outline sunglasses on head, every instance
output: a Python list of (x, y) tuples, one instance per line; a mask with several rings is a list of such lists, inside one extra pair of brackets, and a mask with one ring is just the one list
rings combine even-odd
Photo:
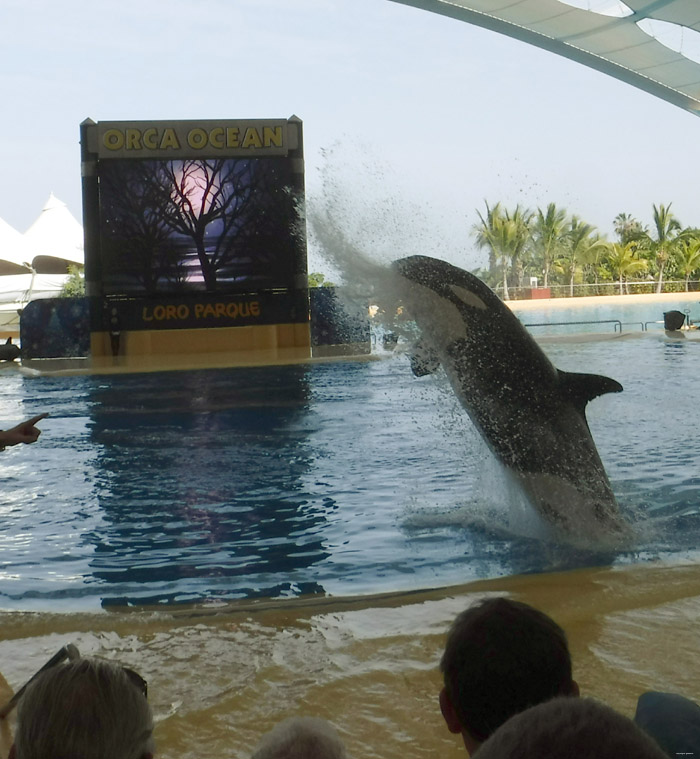
[[(40, 674), (49, 669), (60, 664), (67, 659), (70, 661), (80, 659), (80, 654), (77, 648), (72, 644), (65, 645), (41, 667), (12, 697), (0, 710), (0, 719), (4, 719), (11, 712), (18, 702), (27, 688)], [(122, 667), (122, 669), (131, 682), (136, 686), (146, 699), (147, 697), (147, 681), (133, 669), (126, 667)]]
[(12, 710), (16, 705), (24, 693), (27, 687), (43, 672), (61, 663), (66, 659), (73, 660), (79, 659), (80, 655), (78, 649), (72, 644), (65, 645), (41, 667), (12, 697), (0, 710), (0, 719), (4, 719)]
[(147, 697), (148, 690), (147, 687), (147, 681), (139, 674), (134, 670), (130, 668), (126, 667), (122, 667), (122, 669), (129, 679), (139, 690), (146, 699)]

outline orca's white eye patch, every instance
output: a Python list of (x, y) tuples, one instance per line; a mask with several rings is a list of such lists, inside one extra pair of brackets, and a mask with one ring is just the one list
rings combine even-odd
[(463, 302), (467, 305), (479, 309), (484, 310), (488, 307), (479, 296), (467, 289), (456, 285), (449, 285), (452, 292)]

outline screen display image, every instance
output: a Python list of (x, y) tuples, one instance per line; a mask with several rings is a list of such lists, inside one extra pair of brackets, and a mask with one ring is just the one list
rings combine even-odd
[(105, 295), (151, 296), (166, 293), (210, 292), (239, 293), (293, 287), (299, 260), (306, 257), (305, 244), (298, 221), (299, 198), (292, 189), (294, 185), (291, 159), (277, 156), (261, 158), (122, 159), (99, 162), (99, 201), (100, 255), (102, 290)]

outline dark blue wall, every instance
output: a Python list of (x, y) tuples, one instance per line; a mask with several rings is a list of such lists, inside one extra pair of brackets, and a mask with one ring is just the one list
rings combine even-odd
[(81, 357), (89, 355), (90, 341), (90, 318), (89, 297), (76, 297), (74, 298), (50, 298), (31, 301), (24, 309), (20, 318), (20, 337), (23, 359), (42, 358)]

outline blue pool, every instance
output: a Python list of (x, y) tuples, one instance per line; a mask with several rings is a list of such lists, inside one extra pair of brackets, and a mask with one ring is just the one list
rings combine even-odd
[(700, 559), (700, 476), (697, 465), (700, 436), (696, 407), (700, 341), (667, 341), (662, 332), (638, 334), (627, 339), (544, 344), (558, 368), (607, 374), (622, 382), (625, 392), (589, 404), (589, 423), (622, 509), (635, 525), (635, 544), (613, 554), (559, 544), (542, 531), (534, 515), (509, 486), (442, 377), (413, 378), (404, 355), (383, 354), (380, 360), (260, 368), (81, 377), (27, 377), (9, 369), (0, 373), (2, 396), (0, 427), (41, 411), (49, 411), (39, 443), (6, 450), (1, 462), (0, 608), (75, 611), (117, 606), (198, 603), (213, 605), (237, 599), (322, 594), (345, 596), (438, 587), (485, 577), (656, 560), (676, 564)]

